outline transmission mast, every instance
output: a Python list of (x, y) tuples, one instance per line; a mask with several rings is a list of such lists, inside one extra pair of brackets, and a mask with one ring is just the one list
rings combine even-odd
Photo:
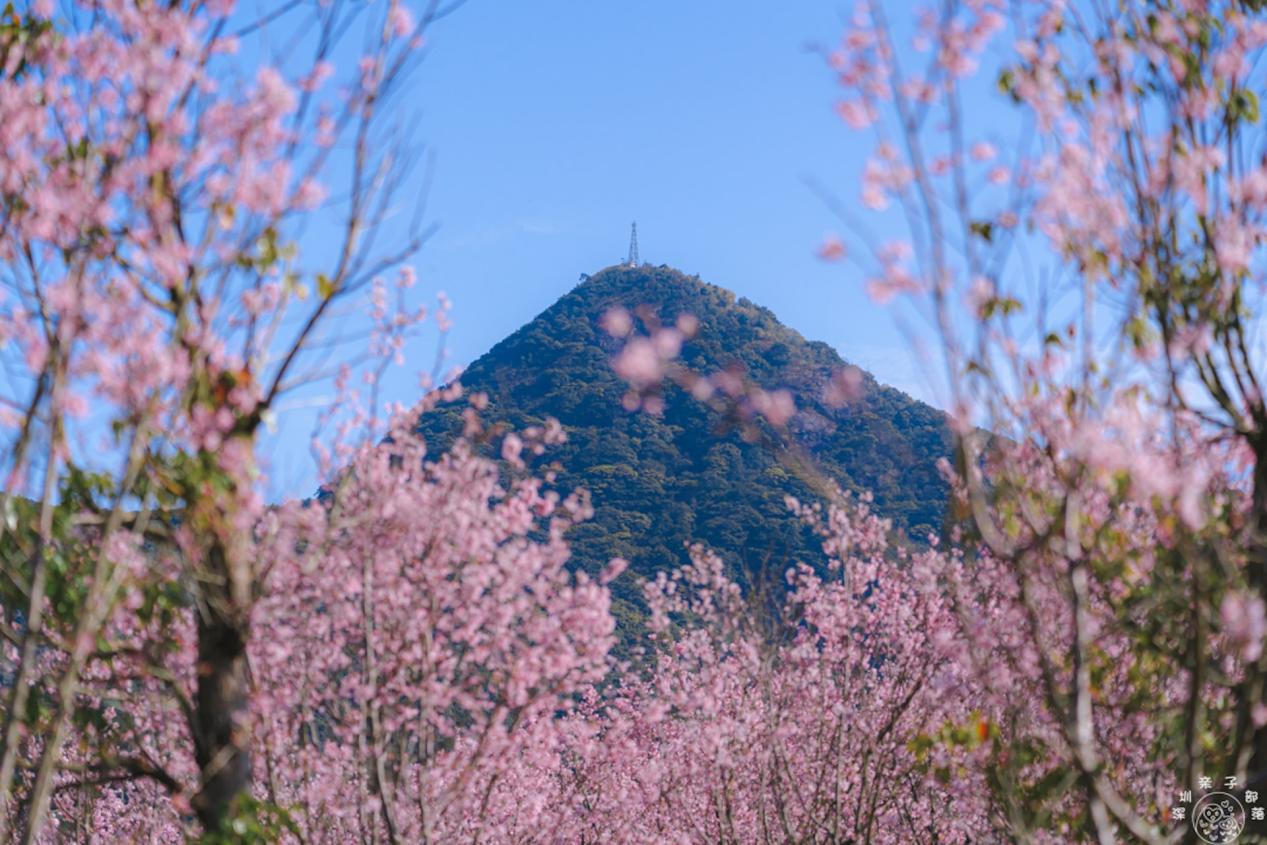
[(631, 237), (627, 265), (636, 267), (639, 263), (637, 232), (636, 222), (633, 222), (631, 230)]

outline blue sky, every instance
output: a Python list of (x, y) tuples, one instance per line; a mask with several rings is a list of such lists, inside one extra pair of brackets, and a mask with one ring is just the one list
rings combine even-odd
[(440, 229), (417, 263), (425, 285), (446, 290), (454, 301), (455, 326), (450, 345), (455, 362), (469, 362), (566, 292), (579, 277), (625, 256), (631, 219), (639, 222), (642, 260), (674, 266), (762, 303), (809, 338), (825, 340), (887, 382), (927, 397), (890, 311), (869, 303), (853, 270), (821, 262), (813, 252), (824, 233), (835, 228), (831, 213), (804, 181), (813, 178), (852, 203), (865, 146), (833, 115), (834, 82), (810, 43), (833, 43), (840, 31), (840, 4), (824, 0), (793, 0), (776, 4), (746, 0), (545, 0), (531, 3), (473, 0), (434, 30), (431, 54), (399, 103), (419, 111), (419, 130), (438, 158), (429, 208)]
[[(869, 302), (857, 271), (844, 264), (825, 264), (814, 253), (825, 233), (838, 229), (830, 210), (806, 183), (816, 181), (846, 203), (857, 206), (857, 177), (869, 146), (833, 114), (836, 86), (822, 58), (810, 47), (836, 43), (848, 4), (823, 0), (785, 0), (776, 4), (754, 0), (472, 0), (432, 29), (427, 59), (395, 100), (395, 107), (435, 156), (434, 180), (426, 210), (439, 229), (416, 261), (423, 290), (446, 292), (454, 302), (449, 364), (467, 364), (551, 304), (586, 274), (624, 258), (632, 219), (638, 221), (642, 260), (671, 265), (765, 305), (808, 338), (825, 341), (883, 381), (928, 401), (937, 399), (892, 310)], [(282, 425), (283, 450), (274, 453), (274, 490), (300, 491), (308, 485), (297, 426)], [(430, 369), (435, 338), (424, 338), (409, 349), (410, 369), (387, 382), (387, 399), (409, 403), (417, 398), (416, 369)]]

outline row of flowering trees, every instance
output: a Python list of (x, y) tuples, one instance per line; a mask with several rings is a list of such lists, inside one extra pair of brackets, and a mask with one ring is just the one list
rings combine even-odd
[[(906, 295), (942, 337), (958, 461), (943, 467), (954, 489), (946, 536), (901, 545), (862, 497), (789, 504), (822, 535), (823, 557), (794, 566), (777, 596), (745, 595), (707, 548), (692, 549), (691, 565), (646, 584), (650, 637), (636, 663), (616, 663), (607, 583), (622, 572), (617, 560), (596, 579), (569, 571), (565, 534), (592, 506), (531, 472), (530, 460), (564, 435), (555, 424), (513, 433), (483, 429), (473, 396), (464, 437), (445, 455), (429, 453), (410, 423), (430, 402), (461, 397), (456, 385), (411, 408), (383, 413), (377, 383), (425, 315), (409, 303), (417, 230), (385, 245), (404, 165), (380, 114), (445, 5), (287, 3), (255, 14), (225, 2), (37, 1), (0, 19), (0, 405), (5, 483), (0, 498), (0, 839), (16, 841), (571, 842), (1167, 842), (1182, 839), (1176, 796), (1214, 774), (1260, 789), (1267, 780), (1267, 406), (1258, 386), (1260, 251), (1267, 197), (1257, 109), (1267, 25), (1255, 0), (1118, 0), (1102, 3), (945, 0), (894, 27), (885, 3), (861, 2), (828, 60), (842, 87), (841, 118), (876, 135), (861, 200), (908, 236), (881, 244), (850, 214), (822, 256), (861, 262), (877, 299)], [(796, 425), (795, 397), (747, 385), (735, 374), (688, 374), (672, 362), (694, 327), (688, 314), (640, 326), (614, 312), (607, 328), (630, 339), (614, 366), (632, 382), (629, 406), (653, 414), (662, 377), (735, 408), (755, 433)], [(326, 377), (337, 392), (314, 443), (325, 484), (311, 501), (265, 506), (260, 440), (287, 397)], [(305, 258), (293, 247), (303, 222), (337, 220), (328, 254)], [(859, 381), (846, 371), (830, 389), (847, 403)], [(1011, 105), (974, 116), (996, 85)], [(352, 51), (347, 33), (361, 33), (350, 74), (331, 66)], [(1232, 837), (1243, 819), (1231, 816), (1204, 832)]]
[[(116, 657), (96, 664), (78, 706), (94, 716), (64, 753), (46, 837), (176, 842), (197, 831), (231, 841), (365, 842), (966, 841), (995, 828), (982, 771), (998, 731), (966, 693), (972, 683), (958, 659), (963, 642), (942, 579), (963, 560), (936, 550), (896, 556), (887, 544), (888, 524), (846, 497), (827, 509), (793, 504), (824, 538), (824, 567), (789, 572), (788, 628), (758, 610), (705, 548), (692, 549), (692, 564), (647, 586), (652, 640), (641, 666), (618, 666), (609, 657), (614, 630), (606, 584), (624, 568), (618, 560), (595, 580), (567, 572), (563, 531), (589, 513), (584, 497), (562, 498), (532, 476), (502, 480), (496, 462), (474, 456), (467, 441), (435, 459), (403, 428), (392, 433), (391, 449), (360, 449), (324, 501), (275, 507), (253, 531), (257, 559), (267, 562), (247, 650), (252, 696), (245, 748), (254, 775), (220, 832), (195, 823), (191, 801), (202, 779), (186, 721), (198, 683), (195, 620), (177, 615), (167, 627), (136, 625), (137, 610), (122, 603), (101, 631)], [(528, 432), (522, 441), (541, 447), (548, 433)]]

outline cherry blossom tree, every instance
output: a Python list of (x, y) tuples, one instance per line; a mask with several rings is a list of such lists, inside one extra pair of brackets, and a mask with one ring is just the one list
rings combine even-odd
[[(590, 514), (588, 498), (575, 492), (565, 498), (528, 474), (504, 484), (496, 462), (475, 456), (467, 440), (435, 459), (409, 427), (413, 414), (403, 415), (388, 448), (367, 445), (347, 466), (323, 503), (276, 512), (267, 556), (274, 560), (258, 610), (262, 632), (251, 652), (264, 789), (274, 805), (290, 807), (300, 842), (379, 842), (527, 841), (542, 831), (546, 809), (537, 783), (557, 768), (567, 716), (577, 699), (607, 675), (614, 628), (606, 586), (568, 570), (564, 530)], [(557, 425), (502, 436), (502, 455), (514, 465), (523, 448), (537, 451), (563, 435)]]
[(955, 515), (962, 524), (965, 562), (955, 601), (1002, 740), (991, 766), (996, 805), (1019, 839), (1171, 841), (1184, 834), (1170, 813), (1182, 788), (1198, 789), (1205, 777), (1233, 777), (1242, 788), (1260, 789), (1267, 777), (1267, 709), (1263, 708), (1264, 526), (1267, 522), (1263, 399), (1259, 386), (1263, 204), (1258, 98), (1267, 25), (1258, 2), (968, 2), (933, 3), (907, 25), (886, 2), (860, 2), (841, 43), (826, 56), (843, 89), (837, 110), (845, 123), (874, 137), (874, 153), (861, 173), (861, 202), (906, 235), (885, 244), (855, 215), (819, 250), (824, 259), (856, 261), (877, 301), (901, 297), (939, 333), (945, 354), (947, 399), (958, 435)]
[[(253, 550), (263, 565), (247, 656), (251, 673), (249, 735), (255, 780), (229, 830), (232, 841), (368, 842), (518, 841), (542, 830), (547, 786), (558, 767), (575, 703), (608, 673), (614, 627), (606, 585), (568, 571), (563, 531), (590, 514), (585, 495), (562, 496), (526, 472), (509, 479), (467, 439), (435, 457), (409, 428), (417, 409), (398, 417), (387, 444), (361, 442), (345, 454), (338, 473), (317, 499), (273, 507), (253, 529)], [(83, 729), (152, 762), (157, 773), (67, 793), (56, 810), (64, 831), (74, 819), (90, 832), (127, 828), (158, 841), (185, 841), (190, 792), (200, 775), (179, 710), (193, 707), (196, 638), (192, 613), (182, 613), (168, 631), (138, 628), (136, 609), (120, 608), (108, 629), (115, 651), (146, 656), (152, 662), (128, 684), (117, 663), (100, 677), (113, 714), (127, 714)], [(558, 425), (502, 435), (503, 454), (513, 463), (515, 450), (540, 451), (562, 435)]]
[[(0, 840), (37, 841), (54, 805), (76, 789), (138, 779), (194, 813), (209, 836), (246, 822), (253, 773), (248, 661), (253, 613), (269, 564), (260, 555), (264, 481), (255, 446), (287, 395), (327, 373), (334, 321), (363, 327), (373, 362), (393, 354), (422, 315), (378, 278), (417, 250), (424, 232), (398, 228), (394, 245), (380, 232), (407, 164), (389, 131), (379, 128), (380, 104), (416, 62), (425, 29), (446, 10), (432, 4), (417, 18), (400, 4), (287, 3), (252, 14), (229, 3), (36, 2), (6, 10), (0, 29), (0, 263), (4, 278), (0, 330), (6, 377), (0, 400), (5, 483), (0, 496), (5, 618), (3, 733), (0, 737)], [(329, 254), (304, 260), (294, 240), (316, 210), (337, 223)], [(364, 32), (364, 50), (338, 82), (325, 81), (350, 48), (347, 33)], [(366, 293), (371, 310), (359, 319), (349, 310)], [(131, 706), (134, 697), (165, 702), (155, 710)]]
[(685, 842), (968, 842), (1001, 830), (987, 800), (982, 765), (996, 736), (989, 714), (976, 708), (975, 688), (958, 657), (965, 645), (943, 586), (945, 571), (962, 563), (937, 549), (907, 555), (890, 545), (891, 524), (871, 514), (868, 503), (838, 495), (828, 507), (788, 503), (822, 534), (825, 559), (791, 569), (783, 614), (771, 614), (767, 602), (742, 593), (719, 558), (701, 547), (692, 548), (692, 564), (647, 584), (654, 644), (647, 672), (623, 677), (618, 687), (587, 703), (588, 720), (578, 720), (562, 779), (573, 799), (560, 802), (561, 825), (570, 841)]

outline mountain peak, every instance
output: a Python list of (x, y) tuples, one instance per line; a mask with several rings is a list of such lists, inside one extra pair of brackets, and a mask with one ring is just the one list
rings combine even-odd
[[(471, 365), (461, 378), (467, 389), (489, 395), (488, 419), (518, 428), (557, 418), (568, 433), (568, 442), (546, 454), (545, 460), (559, 462), (561, 487), (586, 487), (594, 497), (595, 519), (575, 529), (570, 537), (577, 566), (594, 572), (616, 555), (631, 561), (630, 573), (648, 575), (680, 564), (688, 541), (704, 542), (740, 571), (758, 571), (813, 557), (818, 543), (787, 510), (786, 496), (814, 499), (814, 490), (787, 465), (777, 443), (749, 443), (726, 426), (723, 416), (672, 385), (665, 389), (663, 414), (629, 413), (621, 405), (626, 388), (609, 366), (620, 344), (601, 329), (600, 320), (614, 306), (667, 323), (687, 313), (699, 320), (699, 331), (682, 349), (681, 363), (702, 375), (736, 368), (765, 389), (786, 388), (794, 394), (798, 410), (781, 442), (796, 442), (824, 474), (846, 489), (873, 492), (876, 511), (919, 538), (941, 526), (947, 491), (934, 463), (951, 450), (944, 414), (864, 375), (861, 396), (840, 408), (825, 396), (834, 375), (847, 365), (828, 344), (806, 340), (766, 308), (669, 266), (611, 265), (582, 278), (578, 285)], [(459, 407), (441, 408), (422, 417), (419, 429), (442, 443), (460, 428)], [(617, 597), (633, 605), (639, 601), (634, 576), (628, 574), (615, 584)]]
[(646, 264), (632, 265), (625, 263), (618, 263), (603, 268), (592, 274), (581, 274), (582, 283), (593, 282), (600, 284), (607, 283), (636, 285), (650, 281), (684, 284), (692, 284), (713, 287), (701, 281), (698, 275), (691, 275), (665, 264), (657, 265)]

